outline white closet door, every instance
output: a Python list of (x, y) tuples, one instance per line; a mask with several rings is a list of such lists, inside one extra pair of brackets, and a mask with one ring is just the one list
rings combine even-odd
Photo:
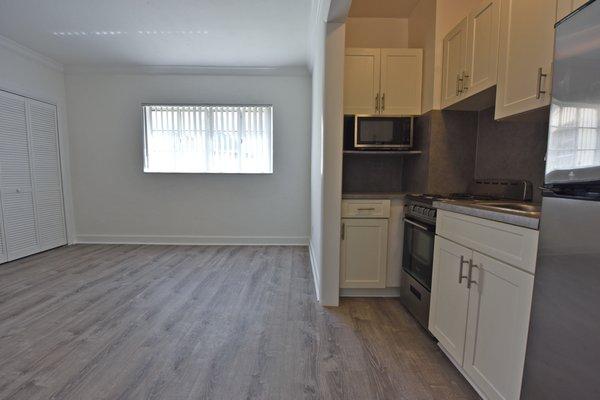
[(32, 100), (28, 100), (30, 136), (35, 199), (39, 240), (42, 251), (66, 244), (66, 234), (60, 169), (56, 106)]
[(30, 165), (30, 152), (28, 140), (27, 109), (26, 100), (21, 97), (4, 92), (0, 92), (0, 195), (2, 208), (4, 237), (6, 254), (8, 259), (15, 259), (39, 251), (32, 180)]

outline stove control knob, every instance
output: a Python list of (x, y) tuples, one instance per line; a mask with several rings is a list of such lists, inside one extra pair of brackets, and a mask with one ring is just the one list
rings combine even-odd
[(436, 211), (435, 209), (431, 209), (430, 211), (429, 209), (428, 215), (429, 217), (434, 218), (436, 217)]

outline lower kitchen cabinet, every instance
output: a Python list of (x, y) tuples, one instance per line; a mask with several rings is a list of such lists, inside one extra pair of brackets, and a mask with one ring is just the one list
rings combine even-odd
[[(532, 297), (534, 275), (526, 269), (509, 264), (481, 253), (479, 247), (495, 254), (498, 248), (512, 242), (512, 247), (517, 246), (514, 236), (518, 235), (537, 237), (537, 231), (520, 228), (509, 225), (471, 217), (465, 218), (458, 214), (440, 210), (438, 230), (435, 242), (429, 329), (438, 340), (439, 344), (486, 400), (518, 400), (520, 395)], [(470, 230), (485, 227), (484, 231), (476, 241), (471, 240)], [(537, 240), (531, 240), (536, 244), (525, 252), (537, 252)], [(522, 253), (523, 259), (530, 259), (529, 255)], [(470, 244), (476, 246), (479, 251), (469, 248)], [(497, 254), (510, 254), (509, 250)]]
[(388, 232), (388, 219), (350, 218), (344, 218), (342, 221), (340, 273), (340, 288), (382, 288), (386, 287)]
[(469, 300), (465, 352), (463, 366), (466, 373), (481, 390), (491, 399), (518, 399), (520, 394), (529, 322), (534, 276), (484, 255), (474, 252), (473, 257), (472, 282), (469, 292)]
[(468, 269), (468, 262), (472, 257), (473, 252), (467, 248), (445, 239), (437, 236), (435, 242), (430, 310), (429, 329), (448, 353), (461, 365), (463, 361), (469, 294), (465, 274)]

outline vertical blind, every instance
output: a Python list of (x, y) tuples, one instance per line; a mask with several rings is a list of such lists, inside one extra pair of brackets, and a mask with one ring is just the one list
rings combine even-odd
[(144, 122), (145, 172), (204, 173), (272, 173), (272, 106), (191, 105), (143, 105)]

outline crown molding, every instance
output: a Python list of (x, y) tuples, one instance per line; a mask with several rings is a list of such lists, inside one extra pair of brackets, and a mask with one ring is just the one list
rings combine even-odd
[(60, 72), (64, 72), (64, 67), (62, 64), (51, 58), (41, 54), (10, 39), (4, 36), (0, 35), (0, 46), (4, 48), (12, 51), (26, 58), (30, 59), (55, 70)]
[(117, 74), (122, 75), (137, 74), (160, 75), (194, 75), (247, 76), (309, 76), (309, 72), (307, 66), (258, 67), (225, 67), (203, 66), (135, 66), (113, 65), (67, 65), (64, 70), (66, 74)]

